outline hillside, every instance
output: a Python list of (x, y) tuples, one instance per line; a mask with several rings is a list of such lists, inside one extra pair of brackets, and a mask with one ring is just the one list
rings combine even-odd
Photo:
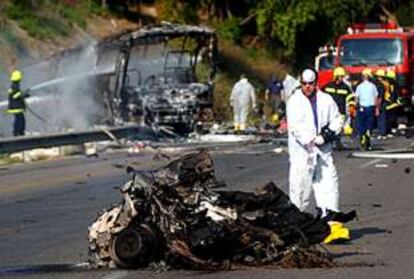
[[(0, 74), (7, 72), (14, 66), (18, 66), (22, 64), (30, 64), (46, 58), (57, 52), (70, 48), (80, 44), (85, 40), (92, 39), (98, 40), (109, 35), (120, 32), (126, 29), (136, 28), (139, 24), (123, 17), (119, 17), (98, 9), (98, 6), (88, 7), (86, 3), (91, 1), (86, 1), (82, 4), (74, 4), (78, 1), (68, 1), (62, 1), (62, 4), (48, 5), (46, 0), (44, 4), (38, 4), (31, 7), (24, 7), (18, 4), (11, 4), (11, 1), (2, 1), (0, 5)], [(83, 12), (76, 15), (76, 8)], [(36, 9), (34, 13), (30, 12), (30, 8)], [(13, 1), (18, 3), (26, 1)]]
[[(88, 6), (88, 1), (68, 1), (62, 1), (63, 8), (56, 4), (45, 5), (49, 1), (38, 1), (45, 4), (36, 6), (36, 12), (29, 16), (28, 7), (23, 7), (8, 1), (1, 2), (0, 25), (0, 82), (0, 89), (3, 93), (8, 87), (8, 73), (14, 67), (26, 66), (46, 59), (54, 54), (91, 40), (97, 40), (130, 29), (134, 29), (143, 24), (162, 20), (163, 5), (133, 5), (128, 7), (128, 12), (119, 13), (108, 8), (104, 9), (96, 3), (92, 6)], [(290, 66), (281, 64), (266, 50), (254, 46), (254, 37), (243, 38), (246, 44), (254, 47), (244, 47), (229, 38), (227, 29), (215, 24), (210, 24), (217, 26), (220, 43), (219, 71), (217, 77), (215, 96), (215, 111), (219, 119), (229, 119), (231, 114), (228, 104), (228, 98), (232, 86), (242, 72), (247, 73), (251, 78), (256, 86), (259, 98), (263, 92), (264, 85), (271, 74), (277, 74), (282, 77)], [(72, 13), (74, 8), (83, 8), (84, 12), (74, 17)], [(59, 25), (56, 28), (53, 24)]]

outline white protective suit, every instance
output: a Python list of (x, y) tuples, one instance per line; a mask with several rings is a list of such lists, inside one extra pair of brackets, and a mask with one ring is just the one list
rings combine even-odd
[(296, 88), (300, 86), (300, 81), (289, 74), (286, 74), (286, 76), (283, 82), (284, 92), (283, 90), (282, 100), (286, 103), (289, 99), (295, 89)]
[(291, 201), (303, 212), (309, 206), (312, 190), (314, 191), (316, 206), (322, 209), (323, 217), (326, 213), (326, 209), (328, 209), (339, 212), (339, 200), (338, 175), (332, 157), (332, 143), (326, 143), (320, 146), (316, 146), (313, 142), (316, 136), (321, 133), (321, 128), (329, 124), (329, 128), (339, 135), (342, 127), (342, 119), (336, 104), (331, 96), (318, 90), (316, 96), (318, 123), (318, 128), (315, 127), (314, 117), (311, 104), (308, 98), (303, 94), (301, 89), (297, 89), (290, 98), (287, 104), (288, 138), (290, 163), (289, 182), (289, 188)]
[(230, 98), (230, 103), (233, 108), (234, 116), (234, 123), (235, 127), (240, 127), (243, 131), (246, 125), (249, 109), (249, 105), (252, 104), (253, 110), (256, 106), (256, 99), (254, 87), (251, 84), (246, 78), (242, 78), (235, 84), (232, 90)]

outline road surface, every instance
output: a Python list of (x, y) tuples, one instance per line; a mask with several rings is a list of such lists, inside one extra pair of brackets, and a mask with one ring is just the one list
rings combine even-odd
[[(26, 278), (175, 278), (246, 278), (251, 279), (284, 278), (410, 278), (414, 259), (414, 232), (413, 217), (414, 213), (413, 160), (400, 160), (360, 159), (350, 158), (348, 151), (334, 153), (341, 181), (341, 206), (344, 212), (355, 208), (360, 218), (350, 224), (352, 241), (345, 245), (325, 245), (338, 262), (347, 266), (330, 269), (279, 270), (260, 268), (211, 273), (191, 271), (171, 271), (158, 273), (150, 270), (90, 270), (78, 266), (88, 261), (87, 246), (87, 229), (100, 211), (121, 199), (118, 188), (129, 179), (123, 168), (129, 164), (138, 169), (150, 169), (166, 162), (153, 160), (153, 153), (141, 153), (130, 155), (126, 153), (104, 154), (93, 158), (75, 157), (60, 160), (8, 166), (0, 166), (0, 278), (14, 278), (22, 276)], [(277, 154), (271, 151), (275, 146), (268, 144), (211, 150), (218, 178), (224, 180), (230, 189), (252, 191), (269, 181), (273, 181), (284, 190), (287, 191), (288, 155), (284, 152)], [(385, 141), (383, 148), (398, 148), (411, 144), (410, 140), (398, 138)]]

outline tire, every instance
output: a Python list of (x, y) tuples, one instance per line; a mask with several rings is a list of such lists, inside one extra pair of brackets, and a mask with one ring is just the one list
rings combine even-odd
[(133, 223), (130, 227), (113, 236), (110, 242), (110, 249), (109, 253), (112, 260), (117, 266), (128, 268), (138, 268), (146, 266), (157, 258), (160, 254), (160, 243), (156, 231), (147, 225), (143, 224), (137, 225)]

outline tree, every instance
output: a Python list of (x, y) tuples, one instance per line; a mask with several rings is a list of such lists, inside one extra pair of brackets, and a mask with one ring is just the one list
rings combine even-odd
[[(278, 41), (286, 48), (286, 54), (289, 56), (295, 55), (299, 46), (300, 38), (305, 32), (310, 32), (317, 36), (322, 30), (325, 35), (325, 40), (331, 40), (337, 35), (344, 32), (347, 26), (354, 21), (367, 19), (368, 16), (372, 11), (378, 1), (374, 0), (304, 0), (300, 1), (290, 0), (265, 0), (257, 5), (256, 9), (258, 30), (261, 36)], [(309, 30), (308, 26), (312, 26), (315, 30)], [(320, 44), (325, 42), (316, 42)], [(307, 43), (313, 44), (312, 41)]]

